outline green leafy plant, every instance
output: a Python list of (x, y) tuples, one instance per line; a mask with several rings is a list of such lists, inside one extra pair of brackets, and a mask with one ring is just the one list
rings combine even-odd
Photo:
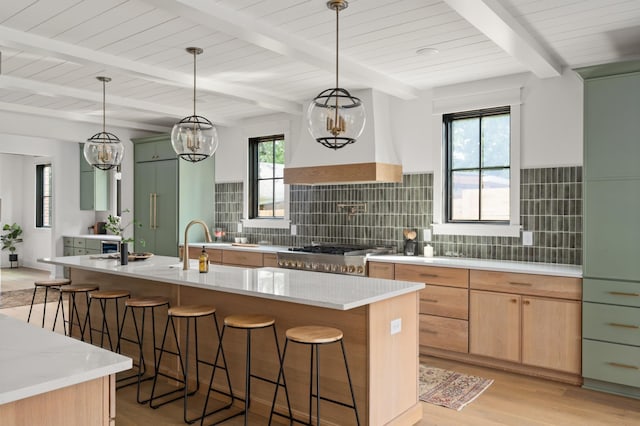
[(23, 241), (20, 235), (22, 235), (23, 231), (21, 227), (15, 223), (11, 224), (13, 225), (5, 224), (2, 229), (5, 232), (0, 238), (2, 242), (2, 250), (8, 249), (13, 255), (16, 250), (15, 244)]
[[(123, 226), (122, 223), (122, 219), (120, 216), (112, 215), (111, 214), (107, 217), (107, 221), (105, 225), (105, 229), (115, 235), (120, 236), (123, 243), (131, 243), (135, 241), (134, 237), (124, 238), (123, 232), (130, 226), (138, 227), (142, 227), (142, 224), (134, 220), (130, 222)], [(138, 241), (142, 247), (146, 247), (146, 242), (142, 239)], [(130, 212), (126, 208), (123, 212)]]

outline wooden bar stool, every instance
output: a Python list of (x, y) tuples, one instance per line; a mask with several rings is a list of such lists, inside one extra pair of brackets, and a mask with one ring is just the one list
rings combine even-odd
[[(93, 284), (83, 284), (77, 285), (66, 285), (59, 287), (59, 296), (54, 325), (57, 320), (58, 313), (61, 309), (65, 335), (72, 336), (73, 316), (75, 312), (81, 334), (81, 340), (84, 341), (84, 333), (88, 315), (88, 310), (83, 321), (81, 319), (77, 307), (76, 294), (84, 294), (87, 306), (89, 306), (89, 292), (98, 290), (100, 286)], [(67, 334), (65, 313), (63, 301), (65, 293), (68, 295), (69, 305), (69, 329)], [(89, 318), (89, 327), (91, 324)]]
[[(47, 301), (48, 299), (48, 293), (49, 289), (59, 291), (60, 286), (65, 285), (69, 285), (71, 282), (71, 280), (62, 278), (63, 279), (40, 280), (34, 282), (34, 287), (33, 294), (29, 311), (27, 323), (31, 321), (30, 320), (37, 290), (40, 288), (44, 288), (45, 292), (42, 320), (42, 328), (44, 328), (45, 322)], [(54, 322), (52, 332), (55, 328), (55, 320)]]
[[(176, 400), (183, 399), (183, 418), (186, 423), (193, 423), (199, 420), (204, 416), (199, 416), (195, 418), (188, 418), (188, 399), (199, 390), (199, 364), (205, 364), (217, 368), (225, 369), (228, 393), (213, 389), (213, 391), (229, 397), (231, 401), (226, 405), (208, 414), (209, 415), (230, 407), (234, 400), (226, 360), (222, 346), (221, 336), (217, 320), (215, 307), (206, 305), (184, 305), (169, 308), (159, 356), (157, 361), (150, 400), (150, 407), (154, 409)], [(208, 316), (212, 317), (218, 341), (218, 348), (217, 353), (221, 354), (223, 366), (217, 366), (217, 355), (214, 363), (207, 362), (199, 358), (197, 320)], [(182, 377), (174, 377), (161, 373), (160, 369), (163, 353), (168, 353), (178, 357)], [(194, 390), (189, 391), (188, 387), (189, 377), (190, 325), (193, 319), (195, 346), (196, 386)], [(164, 376), (183, 384), (182, 387), (157, 395), (155, 393), (158, 376)], [(183, 359), (174, 319), (186, 319), (185, 357)], [(165, 346), (169, 323), (172, 327), (177, 352), (169, 351)], [(175, 393), (183, 393), (181, 395), (154, 405), (154, 401)]]
[[(156, 342), (156, 331), (155, 309), (165, 307), (169, 308), (169, 300), (163, 297), (132, 297), (125, 300), (125, 309), (118, 335), (118, 340), (116, 352), (120, 353), (122, 341), (127, 341), (136, 344), (138, 348), (138, 369), (137, 373), (131, 376), (118, 379), (119, 382), (127, 382), (132, 379), (137, 380), (118, 386), (118, 389), (131, 385), (137, 384), (137, 394), (136, 399), (138, 403), (142, 404), (147, 403), (150, 399), (142, 400), (140, 394), (141, 382), (151, 380), (155, 377), (155, 370), (154, 374), (143, 379), (146, 372), (146, 364), (144, 356), (144, 347), (145, 321), (146, 315), (150, 310), (152, 328), (153, 367), (155, 368), (157, 361), (156, 351), (159, 349)], [(123, 336), (123, 332), (128, 312), (131, 312), (135, 333), (135, 339), (130, 338)], [(136, 317), (136, 311), (140, 311), (141, 323), (139, 328), (138, 321)]]
[(126, 290), (113, 290), (94, 291), (89, 294), (89, 302), (85, 319), (85, 328), (86, 326), (86, 320), (90, 322), (91, 306), (95, 299), (100, 305), (102, 316), (101, 326), (100, 330), (94, 329), (91, 326), (89, 322), (89, 332), (91, 344), (93, 342), (92, 335), (94, 331), (99, 331), (101, 336), (100, 341), (100, 347), (104, 347), (104, 341), (105, 329), (107, 336), (110, 350), (113, 352), (114, 348), (108, 323), (106, 309), (108, 301), (113, 301), (115, 308), (116, 332), (116, 337), (119, 334), (121, 322), (119, 312), (119, 306), (118, 301), (121, 299), (130, 297), (130, 292)]
[[(356, 419), (357, 424), (360, 425), (353, 388), (348, 367), (346, 354), (343, 341), (343, 332), (336, 328), (320, 326), (302, 326), (293, 328), (286, 330), (286, 339), (282, 359), (282, 363), (278, 379), (279, 384), (281, 375), (284, 379), (284, 365), (288, 343), (291, 342), (310, 345), (311, 349), (311, 357), (309, 391), (309, 419), (307, 423), (298, 420), (275, 411), (275, 405), (277, 394), (279, 387), (276, 388), (276, 393), (273, 400), (269, 422), (271, 425), (272, 415), (276, 415), (287, 418), (293, 421), (309, 425), (312, 425), (313, 398), (316, 398), (316, 425), (320, 426), (320, 400), (322, 400), (349, 408), (353, 409)], [(320, 396), (320, 368), (319, 347), (322, 345), (335, 343), (340, 342), (346, 372), (352, 401), (352, 405), (329, 398)], [(314, 352), (315, 354), (315, 374), (316, 378), (315, 395), (313, 391), (314, 361)]]
[[(256, 314), (248, 314), (246, 315), (233, 315), (227, 316), (224, 320), (223, 330), (221, 336), (221, 342), (223, 339), (227, 328), (246, 330), (246, 350), (245, 373), (245, 389), (244, 398), (237, 398), (244, 401), (244, 410), (230, 415), (220, 420), (218, 420), (213, 424), (219, 424), (240, 415), (244, 415), (244, 425), (248, 425), (248, 414), (250, 403), (250, 398), (251, 378), (258, 379), (278, 386), (278, 382), (267, 378), (255, 375), (251, 373), (251, 331), (272, 327), (278, 361), (279, 365), (281, 365), (280, 351), (275, 324), (275, 319), (269, 316)], [(213, 386), (216, 367), (218, 357), (222, 348), (221, 344), (216, 355), (216, 359), (209, 384), (209, 388), (203, 411), (203, 418), (211, 414), (206, 412), (208, 400)], [(286, 387), (286, 383), (284, 383), (286, 399), (289, 410), (289, 416), (291, 416), (291, 411)]]

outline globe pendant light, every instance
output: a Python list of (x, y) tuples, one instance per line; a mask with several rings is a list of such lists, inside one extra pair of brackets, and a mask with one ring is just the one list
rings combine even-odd
[(103, 124), (102, 132), (94, 134), (84, 144), (83, 153), (87, 162), (98, 169), (103, 170), (108, 170), (116, 167), (120, 165), (124, 154), (124, 146), (117, 136), (105, 131), (105, 99), (106, 83), (112, 80), (108, 77), (99, 76), (95, 78), (103, 83)]
[(310, 133), (318, 142), (326, 147), (336, 150), (354, 142), (362, 133), (366, 119), (364, 106), (359, 98), (352, 96), (346, 89), (340, 88), (338, 82), (339, 68), (338, 63), (339, 41), (339, 11), (348, 8), (348, 2), (344, 0), (331, 0), (326, 3), (328, 8), (336, 11), (336, 71), (335, 88), (324, 90), (311, 103), (307, 111), (308, 128)]
[(184, 118), (173, 126), (171, 134), (171, 142), (174, 150), (181, 158), (191, 162), (199, 162), (213, 155), (218, 147), (218, 137), (216, 129), (211, 121), (201, 116), (196, 115), (196, 56), (202, 53), (203, 49), (195, 47), (189, 47), (185, 50), (193, 56), (194, 69), (193, 74), (193, 115)]

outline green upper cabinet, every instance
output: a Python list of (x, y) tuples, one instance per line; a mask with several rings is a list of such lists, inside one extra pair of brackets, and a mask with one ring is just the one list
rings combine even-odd
[(109, 209), (109, 202), (110, 176), (109, 171), (98, 170), (86, 162), (83, 152), (83, 144), (79, 144), (79, 150), (80, 174), (79, 178), (80, 184), (80, 210), (84, 210), (105, 211)]
[(585, 109), (584, 113), (585, 139), (584, 153), (585, 159), (585, 174), (589, 179), (612, 178), (640, 177), (640, 73), (603, 77), (585, 81)]
[[(161, 255), (178, 256), (178, 244), (182, 241), (186, 225), (193, 219), (202, 219), (210, 227), (214, 226), (214, 158), (195, 163), (179, 160), (171, 145), (169, 134), (131, 140), (134, 144), (135, 165), (134, 176), (134, 218), (143, 225), (135, 230), (135, 240), (144, 239), (146, 243), (145, 250)], [(189, 236), (190, 241), (204, 241), (204, 234), (200, 227), (193, 227)]]

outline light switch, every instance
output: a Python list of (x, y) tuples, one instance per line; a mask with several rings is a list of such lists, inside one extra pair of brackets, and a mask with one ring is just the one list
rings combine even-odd
[(397, 319), (392, 320), (390, 324), (390, 334), (393, 335), (401, 332), (402, 324), (401, 318), (397, 318)]
[(238, 222), (240, 223), (237, 223), (237, 232), (240, 233), (243, 231), (243, 227), (242, 223)]
[(533, 244), (533, 232), (529, 231), (523, 231), (522, 234), (522, 242), (523, 246), (532, 246)]
[(431, 230), (426, 228), (424, 229), (423, 230), (423, 241), (426, 242), (430, 242), (431, 240), (431, 235), (432, 237)]

